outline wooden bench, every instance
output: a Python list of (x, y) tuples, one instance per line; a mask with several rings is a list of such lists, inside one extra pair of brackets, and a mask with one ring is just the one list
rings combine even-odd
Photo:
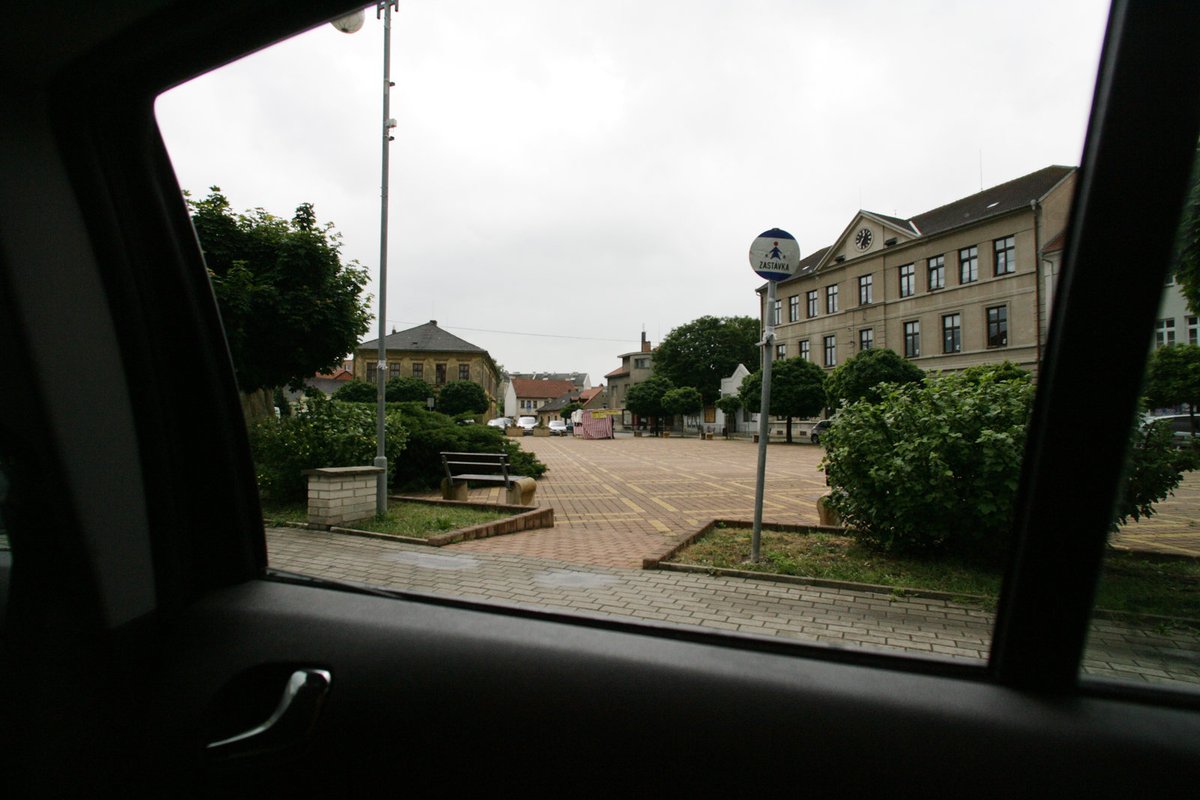
[(467, 491), (469, 482), (502, 484), (506, 488), (507, 503), (511, 505), (533, 505), (536, 483), (533, 478), (509, 474), (510, 463), (508, 453), (477, 453), (441, 452), (441, 458), (445, 474), (441, 484), (443, 499), (466, 501), (468, 497)]

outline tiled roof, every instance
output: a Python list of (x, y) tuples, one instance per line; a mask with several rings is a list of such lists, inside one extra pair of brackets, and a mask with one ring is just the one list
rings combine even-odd
[(603, 387), (593, 387), (582, 391), (579, 395), (579, 401), (585, 403), (590, 400), (598, 394), (603, 391)]
[(511, 381), (517, 398), (557, 398), (576, 389), (574, 383), (570, 381), (532, 380), (515, 378)]
[[(409, 329), (387, 335), (384, 339), (386, 350), (401, 350), (435, 352), (458, 352), (487, 353), (484, 349), (468, 342), (438, 327), (435, 320), (428, 323)], [(358, 345), (359, 350), (377, 349), (379, 340), (375, 339)]]
[(830, 248), (828, 246), (819, 249), (803, 259), (798, 263), (795, 275), (799, 276), (807, 274), (813, 271), (820, 263)]
[(629, 369), (623, 366), (612, 370), (603, 377), (608, 378), (612, 378), (625, 376), (629, 375)]
[(1074, 171), (1073, 167), (1055, 165), (987, 189), (975, 194), (913, 217), (910, 221), (923, 236), (933, 235), (955, 227), (1029, 206), (1033, 200), (1042, 198), (1056, 185)]

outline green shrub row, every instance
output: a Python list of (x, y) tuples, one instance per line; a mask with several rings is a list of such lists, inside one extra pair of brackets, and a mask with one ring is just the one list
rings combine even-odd
[(464, 452), (509, 453), (512, 474), (540, 478), (548, 468), (531, 453), (522, 450), (518, 443), (506, 437), (500, 429), (480, 424), (460, 424), (453, 418), (439, 412), (431, 412), (418, 403), (388, 404), (389, 413), (396, 412), (409, 434), (408, 445), (396, 469), (393, 486), (402, 490), (419, 490), (437, 487), (443, 475), (440, 452)]
[[(318, 394), (305, 397), (303, 412), (262, 421), (251, 429), (250, 439), (260, 490), (267, 497), (278, 502), (301, 501), (306, 497), (307, 485), (303, 470), (334, 466), (372, 465), (376, 452), (376, 420), (373, 407), (361, 404), (335, 402)], [(385, 417), (385, 451), (389, 465), (389, 478), (394, 479), (395, 465), (401, 462), (408, 436), (401, 414), (390, 410)]]
[[(881, 384), (875, 387), (877, 401), (867, 398), (841, 407), (823, 441), (827, 448), (823, 465), (831, 490), (829, 502), (861, 542), (888, 552), (908, 554), (951, 554), (997, 566), (1006, 556), (1034, 388), (1028, 374), (1008, 363), (970, 368), (957, 374), (928, 376), (924, 384)], [(1184, 472), (1200, 466), (1200, 455), (1194, 447), (1177, 448), (1169, 423), (1159, 422), (1138, 426), (1131, 434), (1129, 456), (1112, 527), (1153, 514), (1153, 505), (1165, 499), (1178, 485)]]
[[(251, 430), (251, 445), (261, 492), (270, 499), (282, 502), (303, 500), (306, 496), (304, 470), (332, 466), (371, 465), (375, 457), (375, 408), (372, 404), (329, 400), (320, 395), (306, 397), (304, 412), (259, 423)], [(495, 428), (477, 424), (461, 424), (460, 420), (425, 408), (423, 402), (388, 403), (385, 418), (389, 484), (394, 490), (422, 490), (437, 487), (443, 474), (440, 452), (509, 452), (513, 474), (539, 478), (546, 472), (547, 466)]]

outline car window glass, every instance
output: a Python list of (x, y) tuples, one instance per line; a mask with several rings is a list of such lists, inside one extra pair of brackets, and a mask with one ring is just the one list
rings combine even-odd
[(1131, 433), (1127, 493), (1117, 510), (1118, 521), (1110, 538), (1098, 589), (1092, 629), (1081, 670), (1091, 680), (1194, 688), (1200, 686), (1200, 471), (1200, 420), (1194, 416), (1200, 403), (1200, 330), (1196, 308), (1200, 308), (1200, 235), (1200, 172), (1194, 172), (1178, 237), (1176, 261), (1163, 289), (1144, 386), (1141, 415)]
[[(381, 114), (383, 25), (372, 13), (352, 36), (325, 25), (167, 92), (156, 113), (207, 259), (251, 421), (272, 567), (331, 579), (481, 600), (982, 664), (987, 658), (1025, 427), (1047, 331), (1107, 9), (1104, 3), (894, 7), (772, 2), (755, 11), (679, 2), (600, 5), (530, 2), (400, 8), (394, 13), (388, 114)], [(422, 530), (355, 536), (353, 513), (373, 513), (377, 383), (386, 378), (389, 493), (426, 510)], [(801, 268), (770, 305), (744, 255), (755, 236), (779, 224), (800, 241)], [(774, 324), (772, 397), (760, 561), (751, 565), (762, 326)], [(387, 252), (380, 252), (381, 148), (389, 153)], [(519, 521), (456, 516), (474, 502)], [(387, 309), (379, 323), (380, 263), (388, 264)], [(952, 421), (966, 449), (933, 438)], [(305, 476), (305, 470), (354, 467), (357, 471)], [(987, 420), (962, 413), (967, 407), (993, 410)], [(1036, 65), (1054, 52), (1054, 75)]]

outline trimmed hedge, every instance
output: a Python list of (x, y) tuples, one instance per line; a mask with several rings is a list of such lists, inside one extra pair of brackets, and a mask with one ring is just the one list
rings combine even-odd
[[(303, 500), (307, 494), (307, 480), (302, 474), (304, 470), (324, 467), (372, 465), (376, 454), (376, 422), (374, 409), (369, 405), (328, 400), (319, 393), (305, 396), (302, 410), (278, 419), (272, 417), (257, 424), (250, 430), (250, 439), (260, 490), (265, 496), (280, 502)], [(399, 413), (390, 410), (385, 417), (386, 447), (390, 478), (394, 479), (395, 468), (406, 445), (408, 435)]]
[(408, 443), (395, 471), (392, 484), (398, 489), (418, 490), (437, 488), (443, 475), (440, 452), (453, 452), (508, 453), (513, 473), (535, 478), (541, 477), (548, 468), (532, 454), (521, 449), (518, 443), (507, 438), (500, 429), (478, 424), (461, 424), (453, 418), (439, 412), (427, 410), (422, 404), (414, 403), (388, 404), (389, 414), (395, 412), (408, 432)]

